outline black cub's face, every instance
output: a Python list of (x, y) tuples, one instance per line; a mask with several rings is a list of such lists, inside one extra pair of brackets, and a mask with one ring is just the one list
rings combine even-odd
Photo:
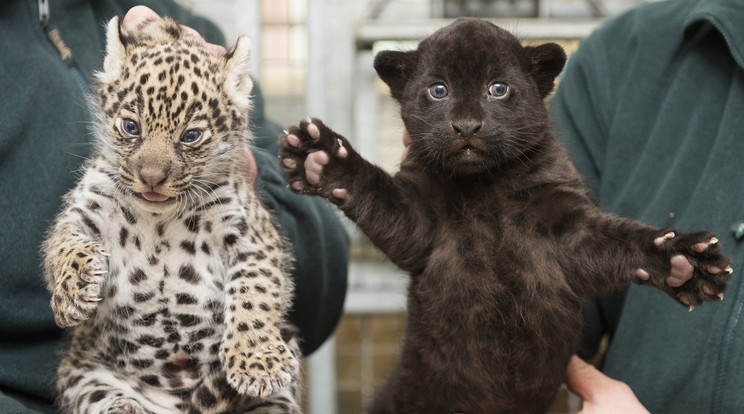
[(565, 63), (565, 52), (556, 44), (547, 44), (537, 47), (523, 47), (513, 35), (482, 19), (460, 19), (420, 42), (417, 50), (410, 52), (382, 52), (376, 57), (375, 68), (382, 79), (390, 86), (393, 97), (400, 102), (402, 117), (412, 139), (408, 157), (411, 161), (457, 176), (469, 176), (492, 172), (513, 162), (527, 159), (531, 151), (539, 146), (549, 126), (543, 99), (553, 88), (553, 82)]

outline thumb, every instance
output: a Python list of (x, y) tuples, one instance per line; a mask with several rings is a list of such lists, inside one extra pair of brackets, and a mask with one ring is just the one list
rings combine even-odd
[(408, 129), (404, 129), (403, 134), (403, 138), (404, 150), (401, 158), (401, 162), (405, 161), (406, 157), (407, 157), (409, 148), (411, 144), (411, 140), (410, 135), (407, 130)]
[(147, 22), (154, 20), (160, 19), (159, 15), (151, 9), (145, 6), (138, 5), (133, 7), (127, 12), (122, 21), (122, 26), (129, 31), (134, 31)]
[(258, 173), (258, 167), (254, 156), (248, 144), (246, 144), (243, 149), (241, 156), (241, 165), (240, 163), (241, 170), (247, 182), (250, 186), (254, 186)]
[(610, 379), (605, 375), (576, 355), (573, 355), (569, 363), (567, 370), (566, 384), (570, 390), (584, 400), (593, 400), (594, 391), (604, 383)]

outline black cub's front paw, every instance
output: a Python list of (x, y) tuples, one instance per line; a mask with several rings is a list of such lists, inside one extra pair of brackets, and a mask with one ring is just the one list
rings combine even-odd
[(302, 121), (299, 126), (290, 126), (285, 134), (279, 137), (280, 150), (279, 154), (281, 167), (285, 174), (290, 188), (293, 192), (302, 194), (319, 195), (337, 203), (343, 202), (348, 196), (348, 189), (346, 185), (349, 181), (347, 168), (349, 164), (349, 155), (354, 153), (347, 140), (327, 127), (318, 119), (314, 118)]
[[(662, 230), (655, 240), (652, 249), (661, 254), (662, 263), (656, 264), (659, 268), (649, 272), (664, 275), (663, 277), (653, 277), (647, 282), (665, 291), (673, 298), (685, 306), (689, 306), (690, 310), (705, 301), (715, 301), (723, 299), (723, 292), (727, 286), (727, 282), (733, 271), (730, 266), (732, 260), (721, 253), (721, 247), (713, 233), (709, 232), (685, 233), (669, 230)], [(670, 261), (676, 260), (675, 256), (683, 256), (692, 267), (692, 277), (685, 281), (677, 283), (669, 282), (675, 278), (669, 277)], [(643, 273), (648, 275), (646, 268)]]

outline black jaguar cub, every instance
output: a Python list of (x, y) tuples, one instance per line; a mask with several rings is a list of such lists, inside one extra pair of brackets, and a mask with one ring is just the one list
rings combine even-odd
[[(401, 114), (412, 141), (408, 154), (394, 178), (361, 158), (344, 138), (315, 120), (300, 123), (281, 138), (281, 161), (291, 188), (298, 193), (324, 196), (339, 206), (393, 262), (410, 273), (407, 332), (397, 369), (370, 409), (371, 413), (464, 413), (477, 414), (546, 412), (553, 400), (575, 346), (580, 324), (581, 296), (638, 282), (659, 288), (687, 307), (719, 299), (730, 275), (730, 259), (720, 254), (720, 248), (711, 232), (687, 233), (650, 227), (638, 222), (598, 211), (566, 153), (551, 135), (544, 98), (550, 93), (567, 57), (556, 43), (524, 48), (512, 34), (484, 20), (462, 18), (422, 41), (416, 51), (379, 53), (374, 66), (401, 106)], [(672, 255), (684, 254), (695, 268), (693, 278), (678, 288), (665, 285)]]

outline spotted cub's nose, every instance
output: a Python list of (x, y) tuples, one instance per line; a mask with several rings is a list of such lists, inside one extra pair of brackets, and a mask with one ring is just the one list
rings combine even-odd
[(158, 168), (154, 168), (142, 167), (139, 172), (139, 178), (142, 183), (147, 185), (153, 188), (157, 187), (163, 184), (168, 178), (170, 174), (170, 168), (166, 169)]

